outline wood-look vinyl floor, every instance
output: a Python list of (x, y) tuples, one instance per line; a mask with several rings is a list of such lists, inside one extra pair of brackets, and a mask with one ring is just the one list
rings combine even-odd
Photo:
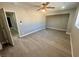
[(24, 37), (20, 38), (16, 36), (13, 36), (14, 41), (15, 45), (14, 47), (9, 46), (3, 50), (1, 51), (0, 52), (1, 56), (10, 57), (71, 57), (71, 52), (70, 48), (71, 50), (70, 44), (70, 40), (68, 35), (66, 35), (66, 32), (60, 31), (49, 29), (44, 29), (46, 30), (42, 30), (38, 32), (28, 35)]

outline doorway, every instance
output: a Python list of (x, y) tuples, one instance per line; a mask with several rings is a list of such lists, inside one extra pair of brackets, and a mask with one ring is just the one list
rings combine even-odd
[(12, 45), (13, 47), (14, 45), (14, 43), (11, 33), (8, 23), (5, 10), (2, 8), (0, 10), (0, 36), (1, 40), (0, 38), (0, 43), (3, 47), (3, 45), (8, 43)]
[(15, 12), (6, 12), (7, 19), (8, 25), (10, 29), (12, 36), (18, 36), (18, 30), (16, 21)]

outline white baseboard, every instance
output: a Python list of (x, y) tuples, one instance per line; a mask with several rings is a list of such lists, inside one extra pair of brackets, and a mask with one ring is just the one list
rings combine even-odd
[(66, 33), (66, 34), (71, 35), (71, 33), (67, 32)]
[(70, 35), (70, 39), (71, 51), (72, 57), (74, 57), (73, 54), (73, 50), (72, 39), (71, 33), (67, 32), (65, 33), (69, 35)]
[(73, 48), (72, 41), (72, 37), (70, 33), (70, 39), (71, 51), (72, 57), (74, 57), (73, 52)]
[(38, 29), (28, 33), (23, 35), (18, 36), (20, 37), (23, 37), (28, 35), (39, 31), (44, 29), (46, 28), (41, 28), (43, 29)]
[(66, 31), (66, 29), (59, 29), (51, 27), (47, 27), (47, 28), (52, 29), (63, 31)]

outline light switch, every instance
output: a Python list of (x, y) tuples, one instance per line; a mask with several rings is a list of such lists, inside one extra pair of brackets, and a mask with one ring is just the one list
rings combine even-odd
[(20, 21), (21, 26), (22, 25), (22, 21)]
[(22, 21), (19, 22), (22, 23)]

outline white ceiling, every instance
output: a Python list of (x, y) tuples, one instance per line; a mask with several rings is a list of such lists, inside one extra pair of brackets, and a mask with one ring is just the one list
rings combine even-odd
[[(49, 2), (51, 3), (47, 6), (54, 7), (56, 8), (54, 9), (50, 9), (48, 10), (52, 11), (55, 10), (53, 11), (58, 10), (64, 10), (68, 9), (75, 8), (79, 5), (79, 2)], [(43, 2), (42, 3), (40, 2), (20, 2), (22, 3), (18, 3), (18, 4), (31, 6), (39, 8), (40, 6)], [(64, 9), (61, 7), (66, 7)]]
[[(79, 4), (79, 2), (49, 2), (51, 3), (47, 6), (54, 7), (56, 8), (54, 9), (49, 9), (50, 11), (63, 10), (74, 8), (76, 8)], [(32, 7), (36, 7), (38, 10), (40, 7), (40, 5), (44, 2), (11, 2), (11, 4), (18, 5), (27, 6)], [(65, 8), (64, 9), (62, 8), (64, 5)], [(0, 4), (2, 4), (1, 2)], [(6, 3), (7, 3), (7, 2), (6, 1)], [(5, 3), (4, 2), (4, 4), (5, 4)]]

